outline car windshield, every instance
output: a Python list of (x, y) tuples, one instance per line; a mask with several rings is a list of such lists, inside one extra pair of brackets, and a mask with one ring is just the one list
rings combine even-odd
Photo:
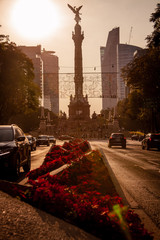
[(112, 134), (112, 136), (110, 137), (115, 138), (124, 138), (124, 135), (122, 134)]
[(13, 132), (11, 128), (0, 128), (0, 142), (14, 141), (13, 140), (14, 136), (13, 138)]
[(46, 136), (39, 136), (38, 139), (48, 139), (48, 137)]

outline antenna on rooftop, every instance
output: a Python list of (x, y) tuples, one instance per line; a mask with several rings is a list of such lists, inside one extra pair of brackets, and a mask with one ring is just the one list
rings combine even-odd
[(130, 44), (132, 32), (133, 27), (131, 27), (130, 31), (128, 44)]

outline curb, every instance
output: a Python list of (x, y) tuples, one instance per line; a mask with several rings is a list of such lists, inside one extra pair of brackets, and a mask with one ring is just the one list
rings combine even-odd
[[(154, 240), (159, 240), (160, 238), (160, 231), (154, 223), (150, 218), (144, 211), (144, 210), (138, 207), (138, 203), (135, 202), (129, 194), (128, 192), (125, 192), (125, 194), (117, 179), (111, 167), (110, 166), (108, 161), (102, 149), (100, 148), (99, 150), (101, 153), (102, 154), (105, 165), (107, 168), (109, 172), (111, 178), (115, 187), (117, 192), (122, 199), (123, 204), (126, 205), (136, 213), (138, 214), (141, 220), (145, 226), (147, 230), (151, 233), (153, 232), (153, 234)], [(127, 199), (126, 196), (124, 195), (127, 195)], [(127, 200), (128, 198), (129, 200), (129, 201)]]
[(103, 150), (100, 148), (99, 150), (103, 157), (103, 159), (104, 163), (107, 168), (110, 175), (112, 181), (114, 185), (117, 192), (122, 199), (123, 204), (129, 206), (130, 208), (130, 205), (126, 198), (124, 193), (114, 173), (111, 168), (107, 159), (104, 153), (103, 154)]

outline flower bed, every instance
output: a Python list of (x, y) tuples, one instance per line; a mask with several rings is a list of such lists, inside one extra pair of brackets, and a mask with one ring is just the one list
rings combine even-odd
[[(138, 215), (123, 205), (123, 202), (117, 193), (115, 188), (103, 161), (103, 158), (99, 151), (95, 151), (91, 150), (88, 142), (79, 139), (75, 139), (69, 143), (64, 143), (62, 147), (58, 146), (52, 147), (48, 154), (46, 156), (42, 165), (38, 169), (31, 171), (27, 174), (28, 179), (28, 183), (33, 187), (23, 190), (19, 188), (15, 188), (17, 194), (21, 199), (58, 217), (64, 219), (81, 228), (102, 239), (115, 239), (122, 240), (126, 239), (133, 240), (150, 240), (154, 238), (145, 229)], [(55, 175), (51, 175), (49, 172), (65, 164), (69, 164), (67, 168), (61, 172)]]

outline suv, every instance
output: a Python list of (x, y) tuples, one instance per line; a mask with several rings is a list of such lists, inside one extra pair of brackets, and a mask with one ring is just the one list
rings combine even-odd
[(37, 146), (41, 145), (45, 145), (49, 146), (50, 144), (50, 143), (49, 139), (47, 135), (39, 135), (37, 139)]
[(26, 137), (21, 129), (16, 125), (12, 124), (13, 125), (0, 125), (0, 169), (6, 169), (11, 172), (18, 177), (20, 174), (20, 167), (22, 167), (25, 172), (29, 172), (31, 165), (31, 148), (27, 138)]
[(122, 146), (122, 148), (126, 148), (126, 137), (125, 139), (124, 134), (120, 133), (112, 133), (110, 137), (109, 136), (109, 140), (108, 147), (117, 146)]
[(156, 133), (158, 134), (154, 133), (148, 133), (142, 141), (142, 149), (146, 149), (149, 150), (151, 148), (158, 148), (159, 151), (160, 149), (160, 134)]

